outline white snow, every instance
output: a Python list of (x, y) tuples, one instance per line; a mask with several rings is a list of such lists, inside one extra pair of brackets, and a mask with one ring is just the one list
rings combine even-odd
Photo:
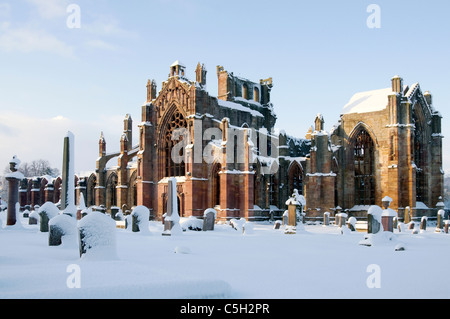
[(362, 92), (355, 94), (350, 100), (344, 107), (342, 112), (343, 114), (372, 112), (384, 110), (388, 104), (388, 96), (393, 94), (392, 88), (386, 88), (377, 90)]
[(50, 220), (52, 218), (57, 216), (60, 212), (56, 205), (54, 203), (50, 202), (45, 202), (38, 210), (38, 214), (40, 214), (43, 212), (45, 212)]
[[(64, 245), (56, 247), (48, 247), (48, 234), (39, 232), (39, 225), (28, 225), (28, 220), (22, 217), (18, 219), (24, 226), (20, 229), (6, 227), (6, 212), (1, 212), (0, 247), (0, 298), (113, 299), (200, 299), (209, 298), (256, 299), (307, 299), (314, 298), (398, 299), (446, 299), (450, 298), (450, 279), (446, 274), (450, 260), (448, 249), (450, 234), (436, 233), (431, 229), (415, 235), (409, 229), (391, 234), (382, 233), (378, 236), (371, 236), (371, 248), (358, 244), (368, 234), (361, 232), (347, 232), (344, 237), (337, 226), (305, 225), (303, 231), (293, 235), (285, 235), (282, 229), (273, 229), (273, 222), (253, 222), (253, 233), (247, 236), (235, 230), (227, 224), (216, 224), (213, 232), (185, 231), (182, 236), (170, 237), (161, 236), (163, 223), (151, 221), (148, 230), (155, 236), (142, 236), (113, 226), (111, 217), (94, 211), (81, 220), (79, 224), (89, 223), (90, 218), (101, 218), (101, 222), (92, 219), (90, 223), (99, 225), (106, 221), (105, 237), (115, 240), (115, 258), (97, 258), (93, 255), (80, 258), (78, 247)], [(368, 288), (366, 281), (372, 273), (368, 272), (368, 266), (379, 265), (381, 272), (381, 288)], [(71, 273), (67, 270), (74, 265), (80, 266), (80, 288), (68, 289), (67, 281)], [(111, 246), (111, 241), (105, 241), (105, 246)], [(395, 251), (403, 246), (405, 251)], [(424, 277), (424, 269), (433, 269), (428, 271)]]
[(150, 216), (150, 212), (148, 208), (144, 206), (136, 206), (133, 210), (131, 214), (131, 215), (136, 217), (137, 218), (137, 222), (139, 226), (139, 231), (144, 233), (148, 233), (148, 225)]

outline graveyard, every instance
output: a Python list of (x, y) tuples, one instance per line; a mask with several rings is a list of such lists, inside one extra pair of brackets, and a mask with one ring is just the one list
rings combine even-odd
[(392, 200), (388, 195), (382, 201), (382, 207), (374, 205), (370, 207), (366, 221), (360, 221), (344, 212), (325, 212), (322, 220), (307, 221), (302, 209), (304, 198), (295, 191), (286, 203), (286, 210), (281, 220), (272, 217), (265, 221), (249, 221), (243, 218), (218, 221), (216, 211), (212, 208), (205, 210), (203, 217), (179, 217), (176, 196), (177, 178), (169, 178), (167, 209), (162, 221), (152, 220), (149, 209), (144, 206), (136, 206), (130, 214), (124, 214), (120, 209), (112, 214), (95, 207), (86, 207), (83, 200), (75, 206), (73, 182), (73, 135), (69, 131), (64, 141), (64, 152), (62, 198), (60, 206), (49, 202), (22, 212), (18, 203), (18, 181), (23, 177), (17, 170), (21, 160), (14, 156), (10, 163), (8, 208), (0, 212), (0, 261), (2, 268), (0, 275), (0, 299), (254, 299), (353, 298), (382, 299), (413, 298), (449, 298), (449, 281), (446, 271), (450, 260), (448, 252), (450, 240), (448, 214), (443, 210), (439, 210), (435, 219), (422, 218), (418, 220), (408, 213), (401, 221), (397, 213), (389, 207)]
[[(78, 221), (69, 216), (64, 220), (50, 222), (49, 232), (42, 232), (39, 224), (29, 225), (29, 218), (20, 214), (15, 226), (6, 226), (6, 211), (0, 214), (2, 225), (0, 232), (0, 257), (2, 268), (0, 275), (0, 298), (113, 299), (159, 299), (250, 298), (260, 299), (345, 298), (450, 298), (448, 275), (450, 235), (443, 229), (436, 231), (437, 223), (429, 221), (425, 230), (422, 222), (402, 224), (391, 232), (383, 231), (370, 235), (365, 231), (353, 231), (347, 221), (341, 221), (341, 228), (331, 217), (328, 225), (321, 221), (298, 224), (293, 233), (286, 233), (286, 221), (247, 222), (239, 220), (215, 224), (212, 231), (199, 230), (203, 223), (187, 218), (179, 218), (180, 233), (163, 236), (168, 227), (160, 221), (143, 221), (138, 232), (133, 229), (132, 215), (128, 217), (127, 228), (120, 227), (121, 223), (100, 212), (91, 212)], [(91, 247), (100, 242), (99, 247), (81, 253), (78, 234), (64, 231), (59, 245), (49, 245), (51, 223), (74, 230), (76, 222), (80, 228), (88, 229), (89, 223), (102, 225), (103, 232), (91, 237)], [(373, 272), (374, 265), (378, 272)]]

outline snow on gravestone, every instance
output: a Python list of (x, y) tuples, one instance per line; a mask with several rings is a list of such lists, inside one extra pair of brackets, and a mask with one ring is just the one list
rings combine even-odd
[(93, 211), (87, 215), (78, 222), (78, 226), (80, 245), (80, 257), (86, 257), (105, 260), (106, 259), (117, 259), (116, 244), (116, 222), (106, 215), (99, 212)]
[(77, 233), (77, 224), (76, 219), (69, 215), (65, 214), (60, 214), (50, 219), (49, 224), (49, 246), (59, 246), (64, 242), (63, 238), (75, 238)]
[(212, 208), (209, 208), (205, 210), (204, 213), (203, 231), (213, 231), (214, 229), (215, 221), (217, 217), (217, 212), (216, 210)]
[(164, 219), (164, 230), (162, 234), (163, 236), (167, 236), (176, 235), (182, 234), (182, 229), (180, 225), (180, 217), (178, 213), (177, 192), (177, 182), (176, 178), (172, 177), (168, 179), (168, 188), (167, 211), (166, 216)]
[(143, 232), (147, 233), (149, 230), (149, 224), (150, 212), (148, 208), (144, 206), (138, 206), (133, 209), (133, 210), (131, 214), (132, 218), (132, 232)]
[(376, 205), (371, 205), (368, 211), (368, 233), (371, 234), (375, 234), (379, 232), (379, 231), (383, 231), (381, 220), (381, 218), (383, 211), (380, 207)]
[(55, 204), (51, 202), (47, 202), (39, 208), (38, 212), (40, 219), (40, 231), (43, 232), (49, 232), (49, 221), (54, 217), (58, 215), (60, 211), (59, 210)]

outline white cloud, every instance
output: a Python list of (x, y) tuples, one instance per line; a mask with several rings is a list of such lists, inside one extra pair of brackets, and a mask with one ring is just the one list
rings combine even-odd
[(11, 10), (11, 7), (9, 3), (0, 3), (0, 18), (4, 19), (9, 18)]
[(35, 6), (40, 16), (45, 19), (49, 19), (58, 18), (66, 16), (67, 12), (66, 11), (69, 4), (68, 0), (26, 0), (31, 4)]
[(90, 40), (85, 43), (87, 46), (95, 49), (99, 49), (104, 50), (113, 51), (117, 50), (117, 47), (105, 41), (96, 39), (98, 40)]
[(1, 26), (0, 43), (0, 50), (8, 52), (20, 52), (24, 53), (37, 52), (35, 51), (53, 53), (63, 56), (69, 57), (73, 56), (73, 48), (57, 38), (43, 30), (38, 30), (26, 27), (16, 28), (17, 29), (11, 28), (8, 24)]
[[(103, 129), (108, 142), (108, 151), (118, 151), (120, 146), (119, 143), (122, 126), (122, 118), (116, 117), (101, 118), (101, 119), (89, 121), (76, 121), (60, 115), (50, 118), (40, 118), (30, 117), (23, 113), (7, 112), (2, 112), (0, 115), (0, 123), (9, 123), (0, 126), (0, 137), (2, 149), (0, 153), (0, 170), (7, 166), (9, 161), (13, 155), (17, 155), (22, 162), (30, 162), (37, 159), (44, 159), (49, 161), (53, 167), (61, 169), (62, 163), (63, 142), (68, 130), (75, 134), (75, 169), (77, 172), (95, 170), (96, 160), (98, 156), (98, 139)], [(108, 125), (104, 125), (104, 121), (108, 121)]]

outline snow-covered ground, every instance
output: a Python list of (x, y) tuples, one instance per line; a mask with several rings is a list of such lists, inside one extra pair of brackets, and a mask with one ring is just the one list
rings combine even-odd
[[(254, 224), (252, 234), (242, 234), (228, 225), (216, 225), (214, 232), (187, 231), (178, 236), (162, 236), (163, 226), (160, 222), (149, 222), (149, 232), (136, 233), (120, 228), (116, 229), (116, 254), (94, 258), (87, 256), (80, 259), (77, 238), (73, 237), (63, 238), (63, 245), (56, 247), (48, 247), (48, 233), (40, 233), (38, 225), (28, 225), (26, 219), (20, 218), (21, 226), (5, 227), (5, 216), (3, 211), (0, 232), (0, 299), (13, 298), (60, 298), (145, 299), (153, 298), (176, 299), (199, 298), (267, 299), (332, 298), (450, 298), (450, 234), (435, 233), (435, 227), (429, 224), (426, 231), (414, 235), (410, 229), (400, 233), (395, 231), (393, 240), (377, 240), (371, 248), (359, 244), (366, 234), (362, 232), (346, 232), (342, 235), (338, 226), (305, 225), (304, 230), (292, 235), (285, 235), (283, 229), (275, 230), (270, 222)], [(399, 242), (405, 247), (405, 251), (394, 251)]]

